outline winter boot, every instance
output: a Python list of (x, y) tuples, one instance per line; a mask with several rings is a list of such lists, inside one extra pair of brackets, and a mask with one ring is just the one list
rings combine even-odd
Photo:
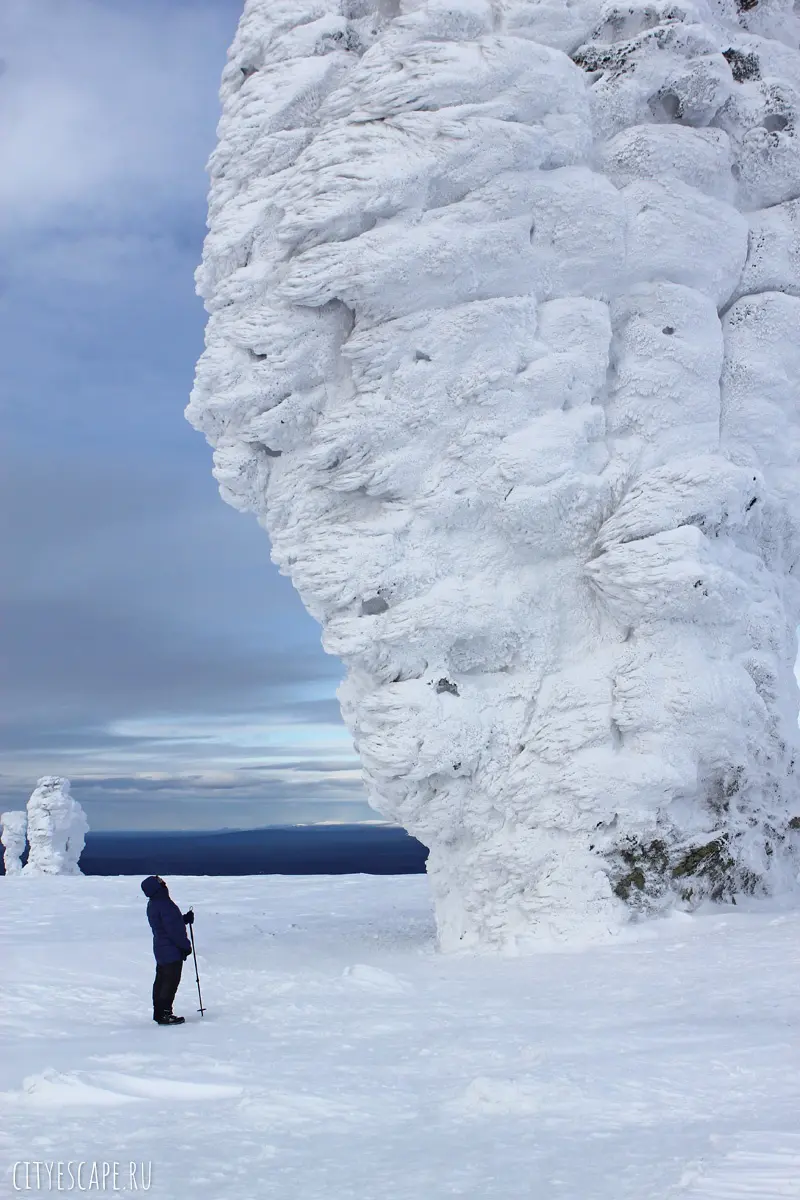
[(185, 1018), (176, 1016), (170, 1012), (155, 1014), (153, 1019), (160, 1025), (173, 1025), (185, 1023)]

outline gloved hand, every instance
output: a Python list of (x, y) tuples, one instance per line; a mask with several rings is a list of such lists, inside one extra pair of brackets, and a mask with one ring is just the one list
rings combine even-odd
[(182, 918), (185, 924), (190, 924), (190, 925), (194, 923), (194, 914), (191, 908), (185, 915), (184, 913)]
[(183, 952), (183, 960), (185, 961), (190, 957), (192, 952), (190, 948), (189, 950)]

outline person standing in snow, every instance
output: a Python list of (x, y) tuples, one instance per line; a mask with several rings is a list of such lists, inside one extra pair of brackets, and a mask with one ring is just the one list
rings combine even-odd
[(141, 883), (141, 889), (148, 898), (147, 917), (153, 933), (153, 949), (156, 962), (156, 972), (153, 987), (153, 1020), (162, 1025), (172, 1025), (184, 1023), (185, 1018), (173, 1015), (172, 1006), (180, 981), (183, 963), (192, 951), (191, 944), (186, 934), (185, 925), (194, 923), (194, 915), (191, 909), (184, 915), (170, 896), (165, 881), (158, 875), (149, 877)]

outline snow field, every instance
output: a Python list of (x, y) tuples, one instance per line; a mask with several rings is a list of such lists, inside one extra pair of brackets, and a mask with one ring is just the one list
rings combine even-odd
[(605, 945), (545, 950), (529, 957), (437, 955), (428, 885), (424, 877), (359, 878), (170, 878), (171, 890), (180, 906), (194, 905), (205, 1018), (199, 1018), (191, 961), (185, 969), (175, 1008), (188, 1019), (184, 1027), (159, 1028), (150, 1020), (151, 947), (138, 878), (28, 878), (0, 881), (3, 987), (0, 996), (0, 1165), (5, 1189), (13, 1162), (31, 1160), (152, 1161), (153, 1200), (445, 1200), (785, 1200), (800, 1197), (800, 1145), (795, 1124), (800, 1105), (800, 914), (771, 905), (676, 916), (629, 929)]

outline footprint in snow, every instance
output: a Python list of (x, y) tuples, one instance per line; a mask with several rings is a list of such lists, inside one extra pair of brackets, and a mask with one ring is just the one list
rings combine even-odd
[(39, 1074), (23, 1079), (21, 1091), (0, 1093), (0, 1107), (6, 1102), (12, 1106), (22, 1105), (38, 1108), (115, 1107), (143, 1100), (168, 1102), (217, 1100), (241, 1096), (243, 1089), (239, 1086), (199, 1083), (189, 1081), (140, 1077), (114, 1072), (99, 1071), (83, 1076), (77, 1072), (63, 1073), (50, 1068)]
[(734, 1200), (735, 1196), (754, 1200), (789, 1200), (800, 1195), (800, 1138), (794, 1131), (780, 1130), (775, 1132), (745, 1132), (723, 1139), (711, 1138), (712, 1145), (718, 1141), (722, 1144), (717, 1155), (686, 1171), (678, 1186), (683, 1189), (672, 1194), (685, 1200)]
[(12, 1105), (39, 1108), (112, 1107), (134, 1102), (134, 1097), (122, 1094), (91, 1084), (74, 1073), (63, 1073), (49, 1068), (39, 1074), (23, 1078), (21, 1092), (10, 1092), (0, 1093), (0, 1103), (8, 1100)]
[(343, 973), (343, 978), (364, 990), (385, 993), (407, 993), (413, 991), (411, 984), (395, 975), (382, 969), (364, 964), (356, 964), (346, 968)]
[(190, 1101), (212, 1099), (222, 1099), (242, 1096), (243, 1088), (237, 1085), (210, 1083), (201, 1083), (185, 1080), (176, 1080), (158, 1077), (147, 1078), (112, 1072), (97, 1072), (95, 1078), (115, 1091), (131, 1097), (158, 1100), (178, 1101), (183, 1100)]

